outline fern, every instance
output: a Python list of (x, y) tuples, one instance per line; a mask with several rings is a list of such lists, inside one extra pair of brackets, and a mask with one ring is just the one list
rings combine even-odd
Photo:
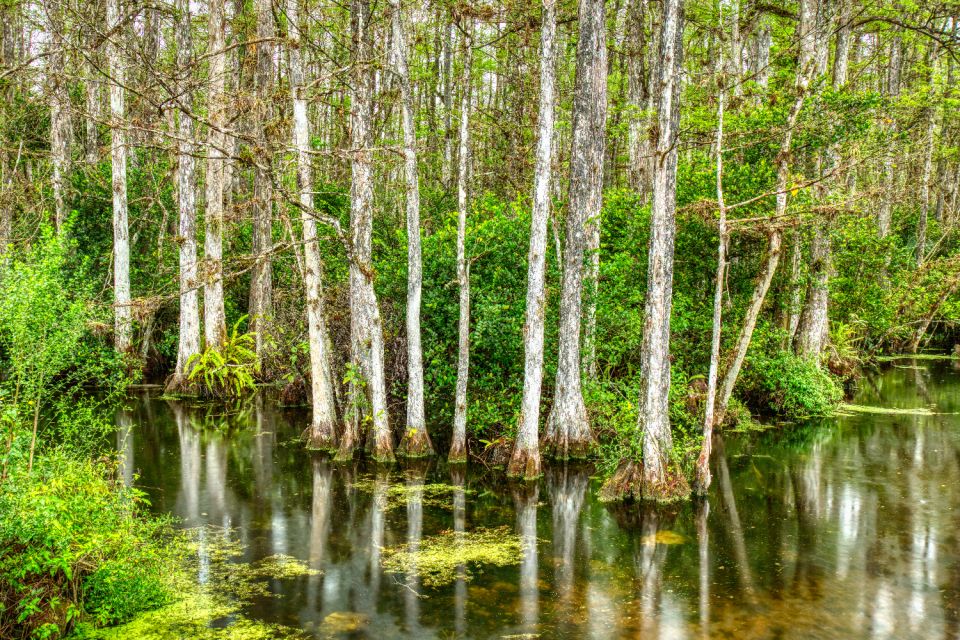
[(251, 333), (240, 333), (240, 326), (247, 316), (242, 316), (233, 326), (231, 332), (222, 345), (211, 345), (188, 360), (189, 380), (197, 384), (205, 394), (218, 398), (239, 397), (256, 388), (255, 375), (259, 370), (255, 348), (255, 335)]

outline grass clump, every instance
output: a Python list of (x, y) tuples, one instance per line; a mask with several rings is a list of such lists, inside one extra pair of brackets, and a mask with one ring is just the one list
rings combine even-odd
[(851, 404), (843, 404), (840, 407), (841, 412), (883, 415), (901, 415), (930, 416), (935, 415), (934, 411), (927, 407), (904, 408), (881, 407)]
[(467, 532), (459, 532), (448, 530), (422, 540), (416, 545), (408, 544), (382, 549), (382, 566), (387, 573), (400, 573), (418, 576), (425, 587), (437, 587), (451, 583), (459, 577), (469, 580), (486, 565), (507, 566), (519, 564), (526, 545), (521, 538), (505, 526), (491, 529), (482, 528)]

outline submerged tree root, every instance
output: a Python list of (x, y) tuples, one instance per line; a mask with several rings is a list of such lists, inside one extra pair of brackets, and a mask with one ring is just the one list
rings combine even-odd
[(662, 482), (650, 483), (644, 476), (642, 463), (627, 459), (622, 461), (615, 472), (602, 486), (599, 493), (599, 499), (603, 502), (650, 501), (662, 504), (667, 504), (687, 500), (691, 494), (691, 489), (685, 475), (673, 467), (668, 468), (666, 477)]

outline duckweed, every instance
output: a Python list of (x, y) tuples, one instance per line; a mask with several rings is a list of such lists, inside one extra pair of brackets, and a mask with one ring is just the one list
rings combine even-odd
[(468, 532), (444, 531), (434, 536), (425, 538), (416, 545), (408, 544), (382, 549), (382, 566), (387, 573), (400, 573), (418, 576), (423, 586), (436, 587), (448, 584), (460, 577), (469, 580), (486, 565), (507, 566), (519, 564), (526, 546), (525, 542), (506, 526), (490, 529), (481, 528)]
[[(466, 495), (472, 495), (474, 491), (463, 487), (439, 483), (410, 485), (399, 483), (388, 485), (385, 496), (386, 500), (385, 508), (390, 509), (404, 507), (412, 501), (419, 500), (423, 506), (447, 509), (452, 509), (452, 497), (456, 492), (461, 491)], [(352, 484), (353, 488), (362, 492), (374, 494), (376, 490), (376, 482), (370, 479), (365, 479)]]

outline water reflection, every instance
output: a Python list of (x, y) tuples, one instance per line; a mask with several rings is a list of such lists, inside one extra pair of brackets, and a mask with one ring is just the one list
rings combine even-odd
[[(156, 510), (174, 513), (187, 528), (207, 524), (232, 529), (245, 545), (247, 561), (281, 552), (300, 558), (323, 573), (270, 583), (270, 589), (283, 597), (254, 600), (247, 615), (300, 628), (315, 636), (447, 638), (539, 634), (543, 637), (641, 638), (959, 638), (960, 629), (960, 417), (960, 373), (949, 366), (909, 361), (863, 383), (858, 404), (903, 408), (932, 407), (935, 415), (854, 415), (779, 431), (717, 439), (713, 489), (706, 500), (672, 509), (611, 508), (596, 502), (591, 467), (551, 465), (540, 484), (517, 485), (489, 470), (448, 466), (438, 461), (395, 468), (342, 465), (304, 452), (297, 439), (306, 414), (281, 410), (262, 397), (240, 412), (141, 397), (117, 417), (122, 481), (140, 483)], [(425, 588), (416, 576), (385, 575), (380, 565), (381, 548), (399, 544), (417, 545), (438, 532), (507, 525), (528, 544), (515, 566), (475, 571), (470, 581), (462, 570), (452, 586)], [(456, 487), (443, 503), (424, 499), (424, 486), (446, 482)], [(398, 483), (406, 486), (409, 499), (401, 506), (390, 503), (388, 490)]]

